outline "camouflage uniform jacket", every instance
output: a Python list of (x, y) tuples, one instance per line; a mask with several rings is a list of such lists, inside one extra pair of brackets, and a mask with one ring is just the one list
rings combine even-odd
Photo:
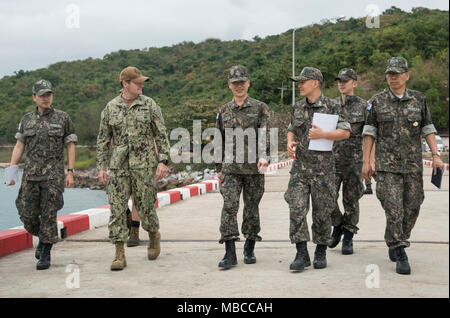
[(351, 129), (349, 139), (334, 142), (333, 146), (333, 150), (335, 157), (336, 167), (347, 167), (349, 164), (362, 163), (362, 143), (363, 139), (362, 135), (363, 129), (365, 123), (367, 102), (358, 96), (346, 96), (345, 105), (342, 105), (341, 96), (333, 100), (340, 104), (343, 117), (350, 123)]
[[(222, 139), (222, 159), (221, 163), (216, 163), (216, 170), (223, 173), (244, 174), (258, 174), (257, 163), (260, 158), (263, 158), (270, 162), (270, 152), (269, 121), (270, 115), (268, 106), (264, 103), (253, 98), (247, 97), (242, 106), (238, 106), (233, 100), (220, 108), (216, 118), (216, 127), (221, 134), (218, 138)], [(240, 128), (244, 131), (254, 132), (255, 139), (255, 145), (249, 145), (247, 136), (243, 141), (238, 138), (233, 138), (232, 153), (226, 154), (225, 150), (228, 148), (226, 144), (226, 131), (230, 130), (231, 133), (235, 128)], [(244, 143), (243, 153), (237, 153), (237, 147), (240, 142)], [(259, 129), (265, 129), (265, 138), (259, 138)], [(252, 159), (254, 156), (255, 162), (249, 160), (249, 153)]]
[[(143, 95), (138, 96), (129, 108), (120, 95), (108, 103), (101, 114), (101, 118), (99, 132), (97, 139), (97, 170), (105, 170), (110, 169), (127, 176), (129, 169), (154, 169), (160, 160), (168, 160), (169, 146), (165, 124), (160, 107), (150, 98)], [(111, 143), (113, 139), (112, 152), (110, 156), (108, 154)], [(158, 159), (154, 144), (155, 139), (158, 151)]]
[(306, 98), (296, 103), (293, 107), (291, 113), (291, 121), (288, 130), (295, 134), (297, 138), (297, 142), (295, 158), (290, 174), (298, 174), (308, 176), (331, 174), (335, 174), (335, 163), (334, 156), (332, 151), (318, 151), (308, 150), (310, 140), (308, 136), (309, 131), (312, 127), (312, 122), (314, 113), (334, 114), (339, 116), (337, 129), (350, 130), (350, 125), (341, 115), (341, 106), (328, 97), (321, 95), (315, 103), (311, 103), (307, 102)]
[(74, 131), (74, 126), (69, 115), (65, 112), (53, 108), (45, 109), (41, 116), (36, 107), (36, 110), (25, 115), (20, 122), (15, 138), (25, 144), (26, 158), (23, 179), (34, 181), (44, 181), (52, 179), (64, 178), (64, 146), (71, 142), (77, 143), (77, 137)]
[(422, 171), (423, 169), (421, 146), (421, 135), (425, 136), (431, 133), (436, 133), (436, 129), (432, 123), (431, 115), (426, 103), (425, 97), (422, 93), (413, 90), (407, 89), (403, 97), (399, 98), (393, 94), (390, 90), (386, 90), (374, 96), (369, 100), (367, 109), (368, 113), (363, 132), (363, 135), (370, 135), (376, 139), (375, 158), (376, 171), (383, 171), (395, 173), (408, 173)]

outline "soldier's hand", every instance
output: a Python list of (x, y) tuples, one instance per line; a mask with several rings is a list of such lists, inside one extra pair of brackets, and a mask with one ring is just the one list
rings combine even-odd
[(15, 181), (13, 180), (12, 179), (8, 185), (7, 183), (7, 186), (11, 186), (15, 185)]
[(259, 172), (265, 172), (266, 169), (264, 168), (267, 168), (269, 164), (268, 161), (262, 158), (258, 160), (257, 167)]
[(221, 178), (222, 174), (222, 172), (218, 172), (217, 176), (219, 180)]
[(288, 153), (292, 156), (295, 155), (295, 151), (294, 147), (298, 144), (298, 142), (292, 141), (290, 143), (289, 141), (287, 145), (287, 149)]
[(365, 180), (370, 181), (371, 178), (374, 171), (369, 163), (363, 163), (362, 171), (363, 177)]
[(438, 167), (442, 169), (444, 168), (444, 164), (439, 156), (433, 156), (433, 161), (432, 165), (433, 169), (433, 175), (436, 175)]
[(70, 171), (68, 174), (67, 172), (65, 183), (66, 188), (71, 188), (73, 184), (73, 175)]
[(101, 170), (99, 171), (98, 172), (98, 178), (99, 182), (103, 184), (104, 185), (106, 185), (107, 181), (107, 175), (106, 171), (102, 170)]
[(312, 125), (313, 129), (312, 127), (309, 131), (309, 138), (310, 140), (321, 139), (325, 138), (325, 133), (320, 127), (313, 124)]
[(163, 163), (159, 163), (157, 167), (156, 174), (156, 181), (158, 181), (165, 177), (167, 173), (167, 166)]

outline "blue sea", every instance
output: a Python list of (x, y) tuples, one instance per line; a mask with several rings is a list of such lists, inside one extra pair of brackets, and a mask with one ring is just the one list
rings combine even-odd
[[(66, 188), (64, 194), (64, 207), (58, 212), (58, 216), (64, 215), (108, 204), (107, 194), (104, 190), (74, 189)], [(0, 231), (9, 228), (23, 225), (18, 215), (17, 209), (15, 205), (15, 201), (17, 197), (20, 186), (20, 180), (17, 185), (7, 187), (5, 183), (4, 169), (0, 169)], [(19, 177), (21, 178), (23, 172), (19, 170)]]

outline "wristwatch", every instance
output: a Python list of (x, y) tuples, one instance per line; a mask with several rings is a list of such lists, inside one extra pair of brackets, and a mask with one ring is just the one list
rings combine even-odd
[(67, 172), (71, 172), (74, 173), (74, 169), (69, 169), (71, 168), (67, 169)]
[(167, 167), (168, 163), (168, 160), (167, 159), (159, 161), (159, 163), (162, 163), (166, 165)]
[(432, 156), (436, 156), (440, 157), (439, 153), (435, 152), (437, 153), (433, 152), (432, 151)]

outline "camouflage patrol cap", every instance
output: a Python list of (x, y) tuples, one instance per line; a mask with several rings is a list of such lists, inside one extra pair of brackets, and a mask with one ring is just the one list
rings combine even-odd
[(300, 75), (293, 77), (290, 78), (291, 80), (296, 82), (300, 82), (308, 80), (318, 80), (321, 84), (323, 81), (323, 76), (320, 70), (316, 68), (312, 67), (304, 67), (301, 72)]
[(34, 83), (32, 89), (32, 94), (34, 95), (41, 96), (46, 93), (49, 92), (53, 92), (52, 84), (49, 81), (45, 80), (42, 79)]
[(249, 80), (249, 76), (248, 71), (246, 67), (241, 65), (237, 65), (232, 67), (231, 67), (228, 74), (228, 79), (230, 83), (232, 83), (240, 81), (246, 82)]
[(340, 70), (338, 76), (334, 79), (336, 80), (340, 80), (346, 82), (350, 80), (354, 80), (357, 81), (357, 74), (355, 70), (347, 68), (342, 68), (344, 69)]
[(387, 62), (386, 69), (385, 73), (403, 73), (408, 72), (408, 63), (406, 59), (402, 57), (391, 57)]
[(132, 81), (135, 83), (142, 83), (146, 81), (149, 81), (149, 77), (147, 77), (143, 76), (141, 72), (135, 67), (128, 66), (120, 72), (120, 82), (125, 81)]

